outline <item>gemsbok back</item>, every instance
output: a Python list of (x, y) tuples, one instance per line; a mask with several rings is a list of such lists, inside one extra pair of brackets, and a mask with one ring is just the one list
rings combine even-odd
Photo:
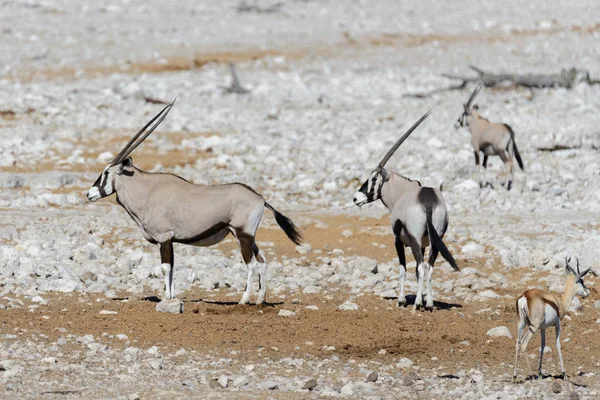
[(547, 328), (554, 326), (556, 331), (556, 348), (558, 352), (561, 372), (565, 380), (567, 376), (564, 366), (561, 349), (560, 335), (561, 331), (561, 321), (566, 314), (574, 297), (579, 296), (584, 298), (589, 296), (589, 291), (583, 280), (584, 276), (590, 272), (590, 268), (580, 271), (578, 258), (577, 261), (576, 270), (569, 265), (570, 257), (566, 259), (565, 269), (569, 275), (562, 296), (550, 292), (537, 289), (530, 289), (524, 292), (516, 301), (517, 312), (519, 316), (518, 333), (517, 337), (513, 381), (516, 382), (517, 376), (517, 364), (519, 352), (522, 351), (525, 355), (528, 370), (532, 371), (526, 352), (528, 344), (536, 331), (540, 329), (541, 341), (538, 377), (542, 379), (542, 362), (545, 345), (545, 332)]
[(483, 168), (487, 170), (488, 155), (496, 155), (500, 157), (506, 166), (507, 172), (505, 184), (508, 190), (511, 190), (514, 174), (513, 155), (516, 159), (519, 166), (524, 172), (523, 163), (515, 141), (515, 135), (513, 130), (509, 125), (502, 123), (492, 123), (488, 120), (480, 115), (478, 111), (478, 106), (473, 104), (475, 98), (484, 85), (480, 83), (463, 106), (464, 110), (461, 116), (457, 121), (457, 125), (463, 126), (467, 125), (471, 133), (471, 142), (474, 150), (475, 162), (477, 167), (480, 186), (486, 184), (482, 178), (482, 170), (480, 164), (480, 152), (484, 153), (483, 162)]
[[(393, 154), (422, 121), (430, 115), (429, 111), (417, 121), (391, 148), (355, 195), (353, 201), (359, 207), (363, 205), (380, 199), (392, 214), (391, 223), (395, 239), (395, 245), (400, 265), (399, 283), (400, 294), (398, 298), (398, 305), (406, 305), (404, 290), (406, 272), (405, 245), (410, 248), (417, 264), (416, 273), (418, 284), (418, 289), (414, 306), (415, 310), (423, 306), (424, 278), (428, 279), (426, 302), (426, 307), (433, 310), (432, 278), (433, 266), (439, 252), (457, 272), (459, 269), (453, 257), (442, 240), (448, 225), (448, 216), (444, 200), (440, 190), (429, 187), (422, 187), (418, 181), (414, 181), (393, 172), (388, 172), (384, 167)], [(425, 248), (431, 245), (428, 263), (424, 263)]]
[[(87, 193), (88, 200), (93, 202), (116, 193), (117, 201), (141, 229), (145, 239), (160, 246), (161, 265), (164, 276), (164, 295), (167, 300), (175, 297), (173, 277), (174, 263), (173, 243), (190, 244), (196, 246), (209, 246), (219, 243), (231, 232), (239, 242), (242, 256), (248, 269), (246, 287), (239, 304), (248, 304), (255, 271), (259, 273), (259, 290), (257, 304), (265, 303), (267, 276), (267, 264), (255, 241), (255, 235), (266, 207), (274, 213), (275, 220), (292, 242), (300, 244), (303, 237), (291, 220), (277, 211), (259, 194), (251, 188), (241, 183), (217, 185), (195, 185), (176, 175), (168, 173), (149, 173), (135, 167), (129, 155), (157, 128), (173, 106), (174, 102), (168, 105), (142, 128), (107, 166)], [(146, 133), (145, 130), (154, 123)]]

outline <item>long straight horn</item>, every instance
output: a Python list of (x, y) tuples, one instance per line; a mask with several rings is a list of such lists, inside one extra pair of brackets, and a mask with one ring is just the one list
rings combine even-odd
[(391, 157), (400, 146), (417, 127), (430, 115), (431, 111), (430, 110), (426, 113), (406, 131), (402, 137), (394, 144), (383, 158), (377, 166), (381, 168), (385, 166), (385, 165)]
[[(175, 98), (172, 103), (171, 103), (166, 106), (153, 118), (138, 131), (127, 144), (113, 160), (110, 165), (117, 165), (124, 159), (148, 137), (158, 126), (164, 119), (171, 109), (177, 99)], [(136, 141), (145, 130), (153, 123), (158, 120), (150, 129), (140, 140), (136, 142)]]
[(483, 83), (480, 82), (477, 86), (473, 92), (465, 105), (466, 109), (470, 108), (474, 100), (483, 87)]

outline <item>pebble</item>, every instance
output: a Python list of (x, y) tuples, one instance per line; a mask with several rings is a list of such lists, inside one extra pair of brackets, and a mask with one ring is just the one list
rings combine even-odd
[(405, 357), (403, 357), (397, 362), (396, 367), (406, 369), (404, 368), (409, 368), (413, 365), (413, 361)]
[(368, 376), (367, 375), (366, 382), (375, 382), (378, 380), (379, 376), (379, 375), (376, 371), (372, 371)]
[(156, 306), (156, 311), (160, 312), (177, 314), (184, 312), (184, 304), (181, 300), (177, 299), (171, 299), (169, 300), (163, 300), (159, 302)]
[(504, 337), (511, 338), (513, 337), (508, 327), (504, 326), (498, 326), (487, 331), (485, 335), (492, 337)]
[(294, 317), (296, 316), (296, 312), (290, 310), (282, 309), (278, 311), (278, 316), (285, 317)]
[(312, 391), (317, 385), (318, 384), (316, 379), (312, 378), (312, 379), (307, 380), (302, 387), (303, 390), (307, 390)]
[(347, 301), (337, 307), (341, 310), (358, 310), (359, 308), (359, 306), (355, 303), (352, 302), (348, 300), (349, 301)]
[(221, 375), (217, 380), (217, 381), (222, 388), (226, 388), (227, 387), (229, 382), (229, 378), (227, 376), (223, 375)]

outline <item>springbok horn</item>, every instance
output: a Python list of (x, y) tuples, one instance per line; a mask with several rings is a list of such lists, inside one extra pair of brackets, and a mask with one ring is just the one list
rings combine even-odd
[(425, 114), (416, 122), (412, 125), (409, 129), (392, 147), (383, 158), (378, 165), (378, 169), (384, 167), (387, 162), (399, 147), (417, 127), (430, 115), (431, 111), (430, 110)]
[[(118, 164), (124, 159), (148, 137), (158, 126), (164, 119), (176, 101), (176, 97), (172, 102), (166, 106), (139, 131), (137, 132), (127, 144), (113, 160), (111, 163), (113, 166)], [(159, 119), (150, 129), (140, 140), (136, 142), (136, 141), (145, 130), (157, 119)]]

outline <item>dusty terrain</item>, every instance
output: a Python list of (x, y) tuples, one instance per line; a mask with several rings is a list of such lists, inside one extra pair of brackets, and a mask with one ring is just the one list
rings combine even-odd
[[(95, 5), (58, 0), (0, 3), (0, 184), (0, 397), (5, 398), (129, 399), (180, 398), (406, 398), (441, 399), (598, 398), (600, 394), (600, 295), (595, 276), (586, 277), (591, 296), (574, 300), (561, 332), (562, 349), (570, 383), (558, 378), (559, 369), (553, 329), (549, 331), (542, 380), (526, 380), (525, 358), (519, 360), (519, 383), (512, 383), (516, 326), (515, 298), (530, 286), (561, 292), (565, 283), (564, 257), (571, 256), (600, 272), (600, 170), (598, 166), (600, 85), (530, 91), (508, 87), (482, 92), (478, 99), (484, 116), (513, 126), (527, 172), (517, 171), (513, 191), (503, 188), (503, 166), (491, 157), (485, 189), (477, 185), (468, 131), (452, 127), (470, 90), (442, 92), (424, 100), (405, 96), (453, 84), (442, 73), (469, 74), (469, 63), (494, 71), (553, 73), (575, 66), (600, 77), (599, 23), (592, 1), (549, 5), (541, 1), (496, 4), (420, 2), (239, 1), (170, 3), (134, 1)], [(288, 241), (268, 210), (256, 238), (269, 263), (268, 306), (238, 306), (245, 282), (245, 268), (233, 237), (211, 248), (175, 247), (175, 288), (185, 307), (182, 314), (163, 314), (154, 310), (163, 293), (158, 248), (144, 241), (140, 231), (112, 197), (90, 204), (84, 194), (105, 166), (142, 124), (176, 96), (178, 102), (160, 128), (133, 154), (134, 164), (145, 170), (176, 173), (198, 184), (246, 182), (300, 226), (307, 244), (301, 248)], [(351, 197), (398, 135), (429, 108), (434, 112), (391, 159), (387, 167), (430, 186), (442, 186), (451, 221), (444, 239), (462, 270), (456, 273), (439, 257), (434, 272), (435, 311), (425, 312), (397, 306), (398, 264), (387, 210), (379, 203), (357, 209)], [(235, 62), (247, 95), (226, 94), (222, 88), (230, 83), (226, 63)], [(409, 253), (406, 291), (412, 304), (416, 290), (415, 262)], [(539, 335), (529, 344), (531, 366), (537, 365)], [(492, 336), (491, 330), (505, 327), (501, 336)]]

